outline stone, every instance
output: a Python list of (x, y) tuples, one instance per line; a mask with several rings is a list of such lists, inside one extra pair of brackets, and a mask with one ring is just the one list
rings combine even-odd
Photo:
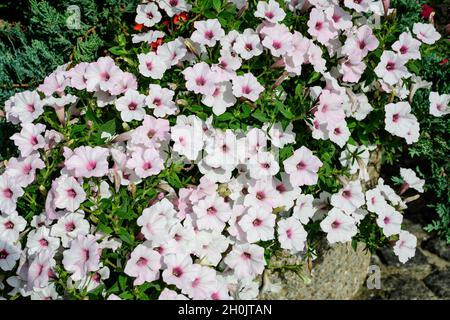
[(433, 300), (437, 298), (429, 288), (421, 281), (410, 276), (402, 274), (393, 274), (381, 279), (381, 288), (374, 299), (404, 300)]
[[(352, 299), (363, 285), (367, 274), (370, 261), (370, 253), (364, 250), (364, 245), (359, 244), (355, 252), (350, 243), (329, 245), (326, 240), (322, 240), (318, 248), (318, 252), (323, 254), (316, 259), (312, 261), (312, 268), (309, 274), (308, 263), (300, 258), (295, 258), (286, 251), (279, 256), (273, 258), (273, 262), (281, 266), (296, 263), (304, 263), (300, 272), (287, 271), (280, 273), (279, 271), (266, 269), (263, 277), (263, 288), (258, 298), (263, 300), (267, 299), (282, 300), (286, 299), (293, 300), (328, 299), (341, 299), (345, 300)], [(271, 292), (264, 289), (268, 283), (272, 284), (281, 289), (276, 292)]]
[(424, 282), (428, 288), (429, 288), (439, 297), (445, 299), (450, 299), (450, 269), (445, 270), (437, 270), (435, 271), (424, 279)]
[(450, 245), (444, 240), (439, 239), (435, 238), (432, 238), (422, 244), (422, 248), (423, 248), (439, 256), (439, 257), (448, 261), (450, 261)]

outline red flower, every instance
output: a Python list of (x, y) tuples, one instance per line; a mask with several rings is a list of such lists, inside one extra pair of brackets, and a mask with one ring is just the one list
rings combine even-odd
[(143, 24), (134, 24), (136, 25), (132, 28), (136, 31), (139, 31), (140, 32), (144, 26)]
[(441, 66), (446, 64), (447, 62), (448, 64), (449, 58), (444, 58), (440, 63), (439, 61), (439, 65), (441, 65)]
[(173, 17), (173, 23), (176, 25), (181, 24), (187, 21), (188, 19), (187, 13), (185, 12), (183, 12), (178, 14)]
[(422, 10), (420, 14), (425, 20), (429, 20), (430, 15), (434, 12), (434, 9), (430, 6), (426, 4), (425, 4), (423, 5), (422, 6)]
[(163, 38), (161, 38), (163, 37), (159, 38), (155, 41), (151, 43), (151, 46), (154, 51), (156, 51), (159, 46), (163, 43)]

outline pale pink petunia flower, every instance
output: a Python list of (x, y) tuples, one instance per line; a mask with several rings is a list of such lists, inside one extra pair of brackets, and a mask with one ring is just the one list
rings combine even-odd
[(84, 146), (80, 146), (72, 151), (74, 152), (67, 156), (64, 164), (69, 173), (75, 177), (82, 177), (86, 178), (93, 177), (103, 177), (108, 173), (109, 167), (108, 160), (109, 152), (108, 148)]
[(347, 125), (346, 121), (341, 121), (337, 123), (331, 123), (327, 125), (328, 134), (328, 138), (333, 142), (337, 144), (340, 148), (343, 148), (346, 144), (350, 137), (350, 132)]
[(19, 122), (24, 123), (30, 123), (37, 119), (44, 111), (43, 106), (43, 102), (40, 98), (39, 94), (35, 91), (30, 91), (26, 91), (20, 92), (13, 96), (9, 100), (9, 105), (5, 101), (5, 110), (8, 121), (18, 124)]
[(283, 148), (285, 145), (294, 143), (296, 134), (293, 131), (293, 124), (289, 123), (285, 128), (279, 123), (275, 123), (269, 126), (265, 124), (262, 129), (267, 129), (267, 132), (270, 138), (271, 144), (272, 145), (278, 148)]
[(194, 24), (195, 31), (191, 34), (191, 40), (199, 44), (202, 44), (211, 47), (215, 45), (218, 40), (225, 36), (225, 32), (224, 32), (218, 19), (209, 19), (205, 21), (195, 21)]
[(328, 213), (326, 217), (320, 224), (322, 230), (327, 233), (327, 239), (329, 243), (333, 243), (340, 242), (344, 243), (350, 241), (353, 236), (357, 233), (356, 221), (351, 217), (343, 212), (339, 209), (333, 207)]
[(353, 9), (357, 12), (360, 13), (364, 12), (364, 13), (369, 11), (370, 9), (371, 3), (372, 5), (373, 0), (344, 0), (344, 5), (348, 8)]
[(250, 177), (254, 179), (262, 179), (269, 178), (277, 174), (280, 168), (278, 163), (275, 159), (274, 155), (271, 152), (261, 151), (250, 157), (247, 164), (249, 171)]
[(330, 40), (334, 38), (338, 35), (337, 31), (330, 22), (325, 15), (323, 11), (316, 8), (313, 8), (310, 13), (309, 19), (307, 23), (308, 28), (308, 32), (312, 37), (316, 37), (318, 42), (322, 44), (327, 44)]
[(43, 148), (45, 144), (45, 140), (42, 134), (46, 131), (46, 126), (40, 123), (36, 124), (28, 123), (23, 123), (21, 132), (13, 134), (10, 139), (14, 141), (14, 143), (19, 149), (22, 157), (26, 157), (33, 153), (33, 152)]
[(365, 198), (360, 181), (356, 180), (350, 182), (337, 193), (332, 195), (331, 200), (331, 205), (342, 210), (343, 211), (348, 214), (352, 214), (355, 210), (359, 208), (365, 204)]
[(421, 59), (420, 46), (421, 42), (413, 38), (413, 37), (409, 31), (408, 32), (404, 32), (400, 35), (398, 40), (392, 45), (392, 49), (404, 58), (410, 60)]
[(395, 53), (391, 51), (384, 51), (382, 55), (379, 63), (374, 70), (377, 76), (390, 85), (394, 85), (398, 83), (402, 78), (407, 78), (411, 76), (411, 75), (405, 65), (406, 59)]
[(420, 40), (424, 43), (431, 45), (433, 44), (441, 38), (441, 35), (437, 32), (435, 28), (432, 24), (428, 23), (415, 23), (413, 26), (413, 32), (417, 37)]
[(169, 288), (164, 288), (158, 298), (158, 300), (188, 300), (190, 299), (180, 293), (179, 295), (176, 291), (168, 289)]
[(116, 109), (120, 112), (121, 119), (125, 122), (130, 122), (133, 120), (137, 120), (139, 121), (144, 119), (145, 112), (144, 107), (144, 103), (146, 96), (142, 94), (135, 90), (131, 90), (126, 91), (124, 96), (118, 98), (115, 102)]
[(366, 68), (366, 64), (362, 61), (358, 55), (352, 55), (342, 59), (340, 64), (338, 67), (339, 72), (343, 75), (342, 80), (346, 82), (355, 83), (359, 82), (360, 79)]
[(149, 95), (145, 98), (146, 104), (149, 108), (153, 109), (153, 113), (155, 117), (164, 117), (167, 115), (171, 115), (175, 114), (178, 109), (174, 102), (173, 103), (173, 99), (175, 92), (167, 88), (163, 88), (159, 85), (155, 84), (149, 84)]
[(43, 250), (37, 254), (30, 264), (28, 269), (27, 280), (27, 286), (31, 288), (42, 288), (47, 286), (50, 279), (50, 275), (53, 273), (53, 269), (56, 265), (56, 262), (53, 257), (55, 253), (49, 250)]
[(314, 113), (315, 119), (321, 123), (325, 122), (329, 124), (336, 124), (344, 120), (345, 116), (345, 113), (343, 109), (343, 100), (338, 94), (326, 89), (321, 92), (318, 103), (316, 112)]
[(79, 207), (86, 199), (86, 193), (74, 177), (70, 177), (66, 175), (62, 175), (61, 177), (55, 180), (56, 184), (55, 196), (54, 201), (56, 208), (65, 209), (69, 210), (71, 212), (75, 212)]
[(145, 25), (147, 27), (152, 27), (156, 24), (161, 21), (162, 16), (158, 9), (157, 5), (154, 3), (150, 3), (146, 4), (142, 4), (138, 5), (136, 10), (137, 14), (135, 18), (136, 23)]
[(159, 7), (165, 11), (169, 17), (172, 17), (177, 14), (184, 12), (188, 12), (191, 10), (192, 6), (188, 4), (186, 0), (157, 0)]
[(233, 50), (243, 58), (241, 59), (247, 60), (255, 56), (259, 56), (263, 51), (263, 49), (259, 35), (252, 29), (246, 28), (243, 33), (238, 35), (233, 45)]
[(280, 22), (284, 19), (286, 15), (284, 11), (281, 8), (278, 2), (274, 0), (269, 0), (269, 2), (268, 3), (264, 1), (259, 1), (257, 5), (257, 9), (254, 14), (255, 16), (259, 18), (264, 19), (271, 23), (276, 23)]
[(387, 205), (379, 213), (376, 221), (378, 226), (382, 227), (383, 234), (387, 237), (394, 235), (399, 234), (401, 229), (401, 224), (403, 220), (403, 216), (398, 212), (391, 206)]
[(21, 251), (20, 244), (15, 244), (5, 241), (4, 239), (0, 238), (0, 269), (4, 271), (8, 271), (12, 270), (15, 266), (21, 255)]
[(413, 170), (405, 168), (400, 168), (400, 174), (404, 181), (404, 185), (402, 186), (402, 190), (399, 192), (401, 193), (405, 191), (409, 188), (412, 188), (416, 190), (421, 193), (425, 192), (424, 191), (423, 187), (425, 183), (425, 180), (423, 179), (418, 178), (416, 174)]
[(60, 96), (64, 95), (64, 91), (66, 87), (70, 84), (70, 78), (68, 78), (68, 73), (64, 70), (57, 70), (45, 78), (43, 84), (39, 85), (38, 90), (39, 91), (45, 94), (46, 97), (53, 96), (51, 95), (56, 94)]
[(406, 263), (410, 258), (414, 257), (416, 251), (417, 241), (417, 237), (412, 234), (406, 231), (400, 231), (399, 239), (396, 243), (394, 247), (394, 253), (399, 257), (399, 261), (402, 263)]
[(242, 279), (248, 278), (252, 279), (263, 272), (266, 262), (264, 258), (264, 248), (254, 244), (245, 243), (243, 244), (238, 244), (234, 245), (232, 251), (226, 256), (224, 260), (225, 264), (231, 268), (234, 272), (237, 278)]
[(137, 225), (142, 227), (141, 232), (145, 237), (146, 239), (155, 243), (163, 243), (168, 240), (170, 236), (169, 231), (173, 226), (176, 222), (174, 217), (176, 213), (171, 202), (165, 198), (160, 201), (147, 208), (142, 211), (142, 215), (137, 219)]
[(450, 113), (449, 103), (450, 101), (450, 94), (445, 94), (439, 95), (439, 93), (437, 92), (430, 92), (429, 99), (430, 104), (429, 111), (430, 114), (437, 117), (441, 117)]
[(76, 239), (71, 242), (70, 248), (63, 252), (63, 258), (62, 262), (65, 269), (71, 273), (71, 278), (76, 281), (84, 278), (89, 272), (96, 271), (100, 268), (100, 248), (94, 235), (79, 235)]
[(272, 209), (278, 207), (280, 202), (280, 194), (274, 187), (272, 179), (268, 179), (254, 180), (248, 187), (248, 193), (244, 199), (244, 205), (250, 207), (254, 207), (262, 209), (260, 210), (272, 211)]
[(28, 250), (28, 254), (31, 255), (47, 250), (54, 252), (59, 248), (60, 244), (59, 239), (50, 235), (50, 229), (45, 226), (40, 226), (40, 227), (32, 231), (28, 234), (27, 239), (26, 246)]
[(9, 159), (5, 172), (11, 177), (15, 179), (13, 180), (22, 187), (25, 187), (32, 183), (35, 179), (37, 169), (43, 169), (45, 166), (44, 162), (41, 160), (39, 154), (34, 153), (25, 158), (17, 158), (13, 157)]
[(78, 235), (85, 235), (89, 234), (90, 228), (89, 222), (85, 219), (83, 214), (78, 212), (69, 213), (59, 218), (56, 224), (52, 225), (50, 234), (51, 236), (60, 238), (63, 247), (67, 248), (70, 246), (70, 242), (78, 237)]
[(145, 54), (138, 54), (139, 66), (139, 71), (143, 76), (152, 78), (153, 79), (161, 79), (167, 69), (167, 62), (160, 57), (154, 52), (150, 52)]
[(147, 147), (153, 147), (157, 148), (161, 142), (168, 140), (170, 136), (169, 133), (170, 130), (169, 121), (165, 119), (158, 119), (154, 117), (149, 115), (145, 115), (141, 126), (140, 126), (133, 131), (131, 138), (131, 142), (136, 145), (142, 144)]
[(111, 57), (100, 57), (97, 61), (89, 64), (86, 68), (84, 76), (86, 80), (86, 87), (87, 91), (91, 92), (100, 90), (107, 91), (112, 88), (122, 76), (123, 73)]
[(2, 174), (0, 177), (0, 212), (4, 213), (8, 215), (16, 211), (17, 203), (17, 199), (24, 194), (22, 187), (15, 182), (13, 178), (6, 174)]
[(19, 238), (21, 232), (25, 229), (27, 225), (27, 221), (16, 212), (12, 212), (12, 213), (6, 216), (0, 215), (0, 238), (11, 243), (16, 242)]
[(211, 70), (210, 66), (204, 62), (200, 62), (191, 67), (187, 68), (182, 72), (185, 78), (186, 82), (186, 86), (187, 90), (192, 91), (198, 94), (213, 95), (216, 88), (214, 74)]
[(79, 90), (85, 90), (87, 87), (87, 79), (85, 75), (87, 67), (89, 66), (89, 63), (85, 62), (81, 62), (74, 66), (74, 67), (67, 71), (67, 76), (70, 80), (70, 84), (69, 86)]
[(230, 219), (231, 215), (231, 208), (229, 204), (225, 202), (223, 198), (217, 195), (209, 196), (200, 201), (195, 205), (193, 207), (193, 211), (197, 218), (196, 222), (199, 229), (202, 230), (215, 230), (221, 232), (224, 228), (226, 222)]
[(138, 86), (137, 80), (135, 75), (131, 73), (127, 72), (124, 72), (121, 77), (109, 91), (110, 94), (114, 96), (119, 95), (125, 93), (129, 90), (137, 90)]
[(203, 300), (208, 298), (211, 294), (214, 287), (217, 282), (217, 278), (216, 271), (211, 268), (206, 266), (202, 266), (198, 264), (193, 264), (191, 268), (186, 272), (186, 277), (188, 280), (184, 288), (182, 288), (182, 292), (186, 294), (190, 297), (195, 300)]
[(359, 56), (361, 60), (367, 55), (369, 51), (374, 51), (379, 45), (379, 41), (373, 33), (372, 29), (367, 25), (363, 25), (357, 29), (355, 33), (347, 38), (342, 49), (342, 53), (349, 56)]
[(128, 275), (136, 278), (133, 283), (133, 285), (140, 285), (146, 282), (152, 282), (158, 279), (160, 275), (159, 270), (161, 267), (161, 255), (156, 251), (148, 247), (144, 244), (140, 244), (132, 251), (130, 259), (127, 262), (125, 266), (124, 272)]
[(158, 47), (157, 52), (157, 56), (162, 58), (161, 59), (166, 62), (167, 67), (169, 68), (177, 64), (184, 59), (187, 53), (187, 49), (183, 41), (183, 38), (180, 37), (174, 40), (163, 44)]
[(151, 147), (150, 148), (136, 147), (126, 165), (129, 169), (133, 169), (138, 177), (143, 178), (159, 174), (164, 168), (164, 162), (157, 150)]
[(230, 81), (225, 81), (215, 85), (215, 92), (211, 95), (204, 95), (202, 99), (202, 103), (212, 108), (214, 114), (219, 115), (223, 114), (226, 110), (228, 108), (234, 105), (237, 101), (235, 97), (232, 92), (232, 85)]
[(317, 209), (313, 204), (314, 198), (312, 195), (306, 194), (302, 194), (297, 197), (295, 208), (294, 206), (292, 217), (293, 217), (299, 220), (303, 224), (307, 224), (317, 210)]
[(277, 232), (278, 234), (278, 240), (280, 243), (281, 248), (289, 250), (293, 253), (296, 253), (304, 250), (306, 242), (307, 237), (307, 233), (304, 229), (302, 225), (296, 218), (290, 217), (291, 218), (283, 219), (279, 220), (277, 224), (278, 226)]
[(176, 286), (180, 289), (187, 287), (189, 283), (189, 279), (187, 276), (188, 271), (192, 268), (193, 264), (192, 259), (189, 254), (170, 254), (164, 256), (163, 260), (165, 267), (165, 269), (162, 274), (163, 281), (169, 285), (172, 284)]
[(325, 13), (327, 18), (335, 29), (343, 30), (347, 30), (351, 28), (353, 26), (352, 19), (351, 15), (340, 7), (341, 6), (334, 5), (330, 6), (325, 9)]
[(317, 173), (321, 166), (322, 166), (322, 162), (317, 157), (313, 155), (312, 151), (307, 148), (303, 146), (299, 149), (295, 150), (294, 154), (287, 159), (283, 161), (284, 168), (286, 173), (289, 174), (291, 183), (293, 186), (312, 185), (316, 184), (318, 179)]
[(284, 55), (291, 50), (292, 44), (292, 34), (287, 27), (283, 24), (274, 24), (272, 25), (267, 25), (262, 28), (261, 32), (264, 36), (262, 43), (263, 46), (269, 49), (271, 54), (276, 57), (280, 57)]
[(365, 193), (367, 209), (368, 211), (373, 212), (379, 214), (383, 211), (386, 205), (388, 205), (388, 204), (381, 192), (382, 192), (379, 188), (376, 188), (369, 190)]
[[(409, 103), (404, 101), (402, 102), (386, 104), (385, 109), (386, 116), (385, 121), (385, 130), (392, 134), (400, 137), (405, 138), (408, 144), (418, 141), (419, 128), (419, 124), (416, 117), (411, 113), (411, 107)], [(417, 133), (413, 136), (410, 134), (416, 132)]]
[(241, 76), (237, 76), (233, 81), (233, 88), (232, 88), (234, 96), (239, 98), (240, 97), (246, 98), (254, 102), (258, 99), (260, 94), (264, 91), (264, 87), (259, 83), (257, 79), (252, 73), (247, 73)]
[(249, 243), (272, 240), (274, 237), (275, 215), (270, 212), (272, 211), (262, 210), (255, 207), (250, 207), (247, 212), (247, 213), (242, 216), (239, 222), (239, 225), (246, 234), (246, 238)]

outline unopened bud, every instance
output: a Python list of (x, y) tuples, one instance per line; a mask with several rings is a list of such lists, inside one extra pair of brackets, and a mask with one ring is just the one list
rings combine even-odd
[(130, 129), (130, 127), (128, 123), (124, 122), (122, 123), (122, 127), (125, 131), (129, 131)]

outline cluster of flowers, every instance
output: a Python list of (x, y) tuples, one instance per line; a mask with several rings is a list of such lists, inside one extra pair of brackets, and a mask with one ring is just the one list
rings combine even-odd
[[(290, 157), (279, 163), (276, 150), (297, 143), (292, 124), (285, 128), (278, 122), (243, 132), (217, 129), (212, 126), (212, 116), (205, 121), (194, 115), (178, 115), (183, 102), (178, 97), (177, 86), (165, 88), (158, 84), (150, 84), (147, 92), (138, 91), (138, 77), (120, 69), (110, 57), (102, 57), (95, 62), (79, 64), (69, 69), (63, 66), (50, 75), (37, 90), (18, 93), (6, 102), (5, 113), (8, 121), (21, 126), (21, 130), (11, 137), (20, 152), (20, 157), (9, 159), (0, 179), (0, 268), (6, 272), (16, 268), (16, 274), (6, 279), (7, 284), (15, 289), (9, 295), (20, 294), (34, 299), (61, 298), (54, 285), (57, 274), (54, 269), (60, 265), (70, 276), (67, 286), (92, 291), (110, 276), (110, 268), (102, 263), (102, 255), (107, 250), (117, 251), (122, 241), (98, 230), (86, 217), (82, 205), (91, 198), (107, 199), (121, 188), (140, 185), (147, 177), (157, 176), (172, 163), (183, 161), (196, 164), (203, 177), (199, 185), (173, 190), (165, 184), (165, 190), (142, 211), (136, 222), (141, 229), (139, 237), (142, 241), (124, 260), (124, 274), (134, 278), (134, 286), (161, 279), (168, 285), (174, 285), (179, 291), (164, 289), (159, 299), (255, 299), (259, 292), (257, 278), (265, 269), (264, 249), (259, 242), (277, 239), (281, 247), (297, 254), (305, 250), (307, 235), (304, 227), (311, 221), (321, 221), (320, 226), (330, 243), (350, 241), (357, 233), (360, 221), (369, 213), (377, 214), (377, 223), (386, 237), (399, 235), (393, 250), (403, 263), (415, 254), (416, 237), (401, 228), (402, 216), (400, 211), (407, 207), (405, 201), (380, 179), (376, 188), (364, 191), (361, 182), (368, 179), (367, 166), (371, 147), (349, 145), (342, 151), (341, 163), (353, 173), (360, 173), (357, 180), (347, 181), (338, 193), (322, 192), (318, 198), (302, 192), (301, 187), (316, 185), (321, 164), (320, 156), (304, 146), (298, 147)], [(431, 24), (416, 24), (413, 29), (416, 39), (408, 32), (403, 33), (390, 51), (384, 51), (374, 73), (380, 78), (368, 87), (360, 87), (358, 94), (352, 91), (364, 72), (369, 54), (380, 45), (362, 13), (384, 14), (381, 2), (344, 0), (344, 9), (335, 1), (286, 1), (286, 9), (276, 1), (260, 1), (253, 15), (262, 20), (258, 28), (225, 33), (217, 19), (195, 21), (190, 39), (179, 38), (159, 45), (156, 50), (138, 55), (140, 76), (158, 80), (174, 66), (183, 66), (186, 94), (200, 94), (202, 103), (218, 116), (240, 101), (257, 102), (265, 88), (252, 73), (239, 71), (244, 61), (263, 54), (272, 55), (275, 68), (285, 68), (278, 85), (286, 78), (301, 75), (303, 65), (309, 64), (323, 76), (326, 86), (309, 88), (317, 103), (311, 111), (311, 130), (313, 139), (329, 139), (342, 148), (347, 144), (350, 132), (345, 119), (349, 116), (361, 121), (373, 110), (365, 93), (380, 89), (404, 100), (409, 91), (402, 80), (412, 76), (404, 65), (411, 59), (420, 59), (419, 45), (433, 43), (440, 37)], [(97, 108), (116, 109), (122, 121), (135, 127), (117, 135), (104, 134), (105, 146), (82, 146), (72, 149), (64, 134), (39, 123), (46, 107), (53, 107), (61, 124), (70, 125), (69, 119), (83, 116), (86, 110), (78, 107), (79, 97), (66, 93), (66, 89), (91, 92)], [(36, 180), (36, 172), (45, 168), (49, 151), (63, 145), (64, 162), (47, 195), (44, 213), (33, 217), (30, 224), (18, 213), (17, 200), (24, 196), (24, 190)], [(386, 104), (386, 130), (412, 143), (418, 139), (419, 125), (407, 101)], [(161, 10), (170, 17), (190, 10), (191, 6), (182, 0), (152, 2), (138, 6), (136, 22), (151, 28), (162, 20)], [(284, 26), (285, 9), (296, 11), (310, 8), (307, 37)], [(450, 95), (430, 94), (430, 113), (436, 116), (447, 114)], [(411, 187), (422, 193), (423, 182), (409, 169), (402, 169), (401, 174), (405, 182), (400, 193)], [(132, 41), (152, 43), (165, 35), (162, 31), (151, 30), (134, 36)], [(210, 65), (201, 59), (217, 44), (221, 45), (218, 63)], [(322, 50), (338, 58), (339, 64), (328, 72)], [(240, 9), (246, 1), (231, 1)], [(167, 120), (171, 116), (176, 117), (173, 126)], [(350, 158), (358, 153), (358, 161)]]

